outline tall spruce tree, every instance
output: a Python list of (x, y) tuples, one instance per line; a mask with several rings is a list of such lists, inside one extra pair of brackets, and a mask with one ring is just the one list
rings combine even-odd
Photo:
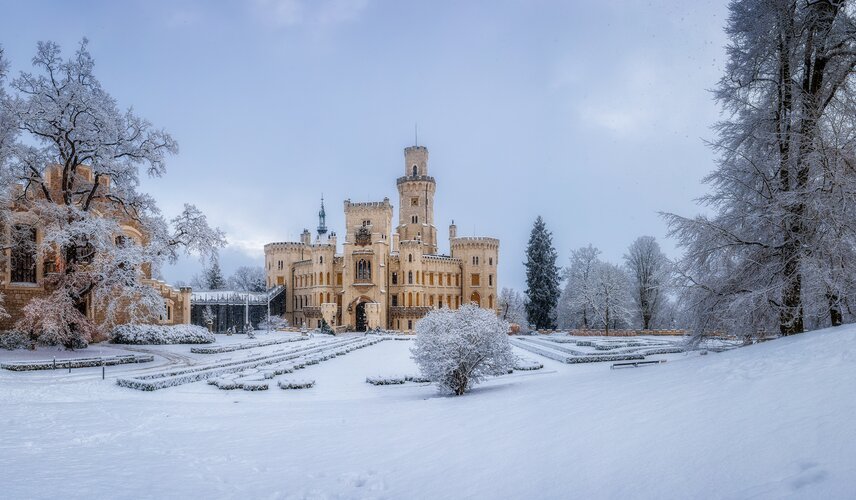
[(556, 308), (559, 296), (559, 269), (556, 264), (557, 253), (552, 244), (552, 234), (547, 229), (542, 217), (538, 215), (531, 232), (527, 250), (527, 260), (525, 264), (527, 273), (527, 287), (526, 294), (527, 298), (526, 311), (529, 323), (536, 329), (556, 329)]
[(211, 266), (205, 270), (205, 284), (209, 290), (220, 290), (226, 288), (226, 282), (222, 274), (218, 261), (214, 260)]

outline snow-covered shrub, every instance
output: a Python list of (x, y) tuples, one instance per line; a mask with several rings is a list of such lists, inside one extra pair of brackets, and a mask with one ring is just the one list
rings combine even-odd
[(80, 314), (73, 299), (57, 290), (46, 296), (34, 298), (23, 308), (23, 316), (16, 324), (16, 329), (25, 333), (39, 344), (51, 346), (60, 345), (72, 350), (86, 348), (96, 333), (95, 325), (86, 317)]
[(403, 384), (407, 381), (405, 376), (371, 376), (366, 378), (366, 382), (373, 385), (394, 385)]
[(488, 376), (506, 374), (513, 366), (515, 358), (508, 341), (508, 323), (498, 318), (494, 312), (471, 305), (466, 305), (454, 311), (447, 309), (432, 310), (416, 324), (416, 345), (411, 349), (412, 357), (425, 377), (437, 384), (439, 389), (461, 395)]
[(531, 359), (518, 357), (515, 361), (513, 369), (519, 371), (529, 371), (541, 369), (543, 368), (543, 364), (537, 361)]
[(168, 344), (200, 344), (211, 343), (215, 342), (215, 336), (205, 328), (194, 325), (175, 325), (171, 326), (159, 325), (126, 324), (117, 327), (110, 333), (110, 342), (118, 344), (153, 345)]
[(269, 389), (269, 383), (262, 381), (245, 381), (241, 384), (243, 390), (248, 391), (261, 391)]
[(21, 332), (13, 331), (7, 332), (0, 332), (0, 348), (8, 350), (25, 349), (32, 349), (34, 346), (32, 339), (27, 335)]
[(431, 382), (431, 380), (424, 376), (420, 375), (406, 375), (404, 379), (408, 382), (419, 383), (427, 383)]
[(278, 382), (278, 386), (282, 389), (301, 389), (310, 388), (314, 386), (315, 382), (314, 380), (282, 380)]

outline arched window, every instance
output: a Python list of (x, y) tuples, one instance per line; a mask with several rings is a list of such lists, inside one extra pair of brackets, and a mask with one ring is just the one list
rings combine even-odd
[(323, 285), (323, 273), (319, 272), (318, 278), (319, 284), (319, 285)]
[(470, 301), (473, 304), (480, 307), (481, 306), (480, 301), (480, 296), (478, 292), (474, 291), (471, 296)]
[(330, 273), (328, 271), (326, 274), (326, 281), (327, 285), (331, 285)]
[(366, 281), (371, 280), (371, 262), (364, 259), (360, 259), (357, 263), (357, 279)]
[(413, 256), (412, 254), (408, 254), (408, 262), (413, 262)]
[(323, 303), (324, 301), (324, 295), (323, 293), (319, 293), (319, 299), (318, 303), (319, 305)]
[(489, 258), (489, 265), (491, 265), (492, 267), (493, 263), (493, 258), (491, 258), (493, 257)]
[(416, 175), (417, 177), (418, 171), (417, 165), (413, 165), (412, 170), (412, 174), (415, 178)]
[(413, 273), (412, 271), (408, 271), (408, 284), (413, 284)]
[(408, 307), (412, 307), (413, 305), (413, 296), (412, 292), (408, 292)]
[(319, 263), (322, 264), (323, 264), (323, 256), (319, 256)]

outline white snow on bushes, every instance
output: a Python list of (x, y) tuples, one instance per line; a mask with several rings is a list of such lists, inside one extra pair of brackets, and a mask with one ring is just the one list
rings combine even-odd
[(127, 324), (116, 327), (110, 334), (110, 342), (118, 344), (149, 345), (174, 344), (206, 344), (215, 342), (215, 336), (205, 328), (195, 325), (170, 325)]

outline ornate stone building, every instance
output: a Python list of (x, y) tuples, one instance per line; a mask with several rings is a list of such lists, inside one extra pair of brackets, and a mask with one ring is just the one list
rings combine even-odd
[(397, 179), (399, 198), (398, 223), (393, 227), (394, 209), (387, 197), (383, 201), (356, 203), (345, 199), (344, 209), (346, 225), (341, 254), (337, 252), (337, 234), (327, 231), (325, 209), (322, 201), (316, 238), (305, 228), (299, 242), (278, 242), (265, 245), (265, 264), (268, 287), (284, 285), (287, 289), (285, 318), (295, 325), (319, 326), (322, 318), (333, 326), (343, 326), (360, 331), (377, 327), (407, 331), (412, 330), (416, 321), (432, 309), (444, 307), (457, 308), (463, 303), (471, 302), (490, 309), (497, 308), (497, 273), (499, 242), (496, 238), (478, 237), (458, 237), (454, 221), (449, 227), (450, 255), (438, 255), (438, 233), (434, 221), (435, 179), (428, 175), (428, 150), (423, 145), (405, 148), (405, 174)]

